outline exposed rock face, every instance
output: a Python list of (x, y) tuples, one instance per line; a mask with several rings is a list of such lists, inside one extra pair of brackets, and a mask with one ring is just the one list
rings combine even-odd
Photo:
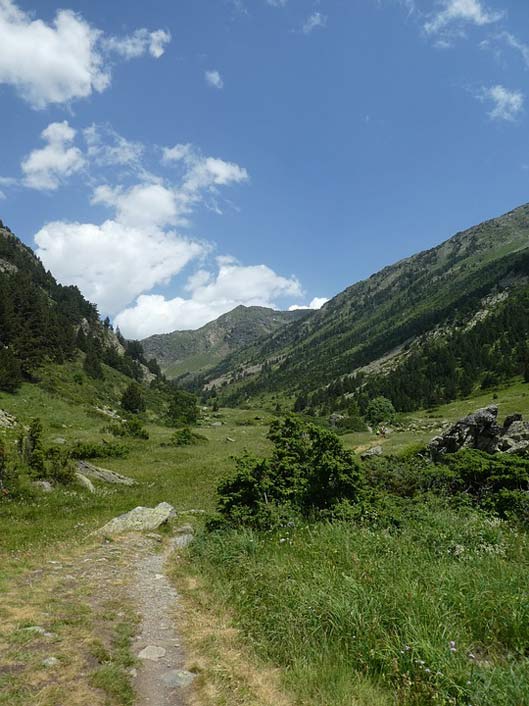
[(524, 422), (521, 414), (515, 414), (507, 417), (502, 427), (498, 423), (498, 408), (495, 404), (475, 412), (460, 420), (449, 429), (445, 434), (435, 437), (430, 443), (428, 448), (433, 457), (437, 458), (447, 453), (454, 453), (463, 448), (471, 448), (490, 453), (503, 452), (513, 454), (522, 454), (529, 451), (529, 422)]
[(383, 450), (382, 446), (378, 445), (377, 445), (363, 452), (360, 457), (363, 460), (377, 456), (382, 456), (383, 454)]
[(107, 535), (114, 535), (134, 531), (152, 531), (164, 524), (170, 519), (176, 516), (176, 511), (170, 504), (163, 502), (153, 508), (137, 507), (130, 511), (113, 519), (98, 530), (98, 534)]

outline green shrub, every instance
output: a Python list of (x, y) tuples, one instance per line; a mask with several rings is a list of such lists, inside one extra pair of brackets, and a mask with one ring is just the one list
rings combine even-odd
[(162, 443), (162, 446), (169, 446), (180, 447), (194, 445), (209, 441), (205, 436), (195, 433), (188, 427), (183, 427), (183, 428), (176, 430), (168, 443)]
[(142, 387), (136, 382), (131, 382), (122, 395), (121, 404), (124, 410), (134, 414), (145, 411), (146, 405)]
[(149, 434), (143, 425), (142, 421), (137, 417), (132, 417), (124, 422), (111, 424), (104, 429), (115, 436), (136, 438), (145, 440), (149, 440)]
[(330, 431), (303, 422), (298, 418), (290, 416), (272, 423), (268, 437), (275, 447), (269, 459), (259, 458), (246, 454), (236, 460), (236, 471), (234, 476), (223, 481), (218, 488), (219, 497), (218, 511), (227, 523), (235, 525), (248, 524), (266, 525), (273, 506), (285, 506), (306, 515), (316, 511), (328, 510), (343, 500), (355, 501), (362, 486), (360, 469), (352, 454), (344, 449), (338, 437)]
[(187, 425), (191, 425), (196, 423), (198, 418), (198, 406), (196, 396), (183, 390), (176, 390), (173, 394), (170, 401), (167, 416), (169, 424), (174, 426)]
[(117, 442), (111, 442), (103, 440), (100, 442), (85, 442), (77, 441), (74, 446), (70, 449), (70, 454), (72, 458), (77, 459), (110, 458), (123, 458), (128, 455), (129, 449), (124, 445)]
[(369, 402), (366, 412), (366, 419), (373, 425), (377, 425), (383, 423), (389, 423), (394, 420), (396, 412), (394, 407), (391, 401), (385, 397), (381, 396), (377, 396)]

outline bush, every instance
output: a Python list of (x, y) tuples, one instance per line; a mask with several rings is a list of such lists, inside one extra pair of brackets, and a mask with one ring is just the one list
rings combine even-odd
[(379, 396), (372, 399), (367, 406), (366, 415), (366, 419), (373, 425), (377, 425), (383, 423), (389, 423), (394, 420), (396, 412), (394, 407), (391, 401), (385, 397)]
[(136, 382), (131, 382), (122, 395), (121, 404), (124, 410), (134, 414), (145, 411), (146, 405), (142, 387)]
[(171, 446), (180, 447), (194, 445), (207, 441), (205, 436), (195, 433), (188, 427), (183, 427), (183, 428), (176, 430), (168, 443), (162, 443), (162, 446)]
[(198, 408), (196, 396), (183, 390), (176, 390), (173, 395), (170, 402), (167, 415), (169, 423), (176, 426), (185, 425), (190, 425), (195, 424), (198, 418)]
[(246, 524), (267, 525), (273, 506), (284, 506), (306, 515), (318, 511), (330, 509), (342, 500), (355, 501), (362, 486), (360, 469), (352, 454), (343, 448), (339, 439), (334, 433), (311, 424), (307, 424), (293, 416), (273, 421), (268, 437), (274, 445), (274, 451), (269, 459), (259, 458), (246, 454), (236, 460), (236, 472), (234, 476), (223, 481), (218, 488), (219, 497), (218, 508), (220, 514), (228, 524), (238, 525)]
[(105, 430), (111, 433), (115, 436), (136, 438), (145, 440), (149, 440), (149, 434), (138, 417), (133, 417), (121, 423), (112, 424), (105, 428)]
[(127, 447), (120, 443), (103, 440), (97, 443), (93, 442), (84, 442), (78, 441), (70, 450), (70, 454), (72, 458), (77, 459), (110, 458), (123, 458), (127, 456), (129, 451)]

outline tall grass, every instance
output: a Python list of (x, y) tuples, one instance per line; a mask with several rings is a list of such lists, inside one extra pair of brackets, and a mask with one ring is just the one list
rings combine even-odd
[(248, 530), (202, 535), (193, 550), (198, 567), (220, 598), (234, 609), (237, 622), (259, 653), (283, 669), (285, 682), (302, 704), (322, 706), (381, 705), (422, 706), (450, 704), (480, 706), (521, 706), (529, 703), (529, 660), (525, 657), (529, 644), (528, 537), (502, 522), (470, 509), (451, 510), (441, 505), (420, 504), (398, 532), (357, 527), (344, 522), (285, 528), (282, 533), (258, 534)]

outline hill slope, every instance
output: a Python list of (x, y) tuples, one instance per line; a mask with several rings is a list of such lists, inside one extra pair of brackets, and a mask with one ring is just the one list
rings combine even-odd
[(195, 331), (177, 331), (167, 334), (155, 335), (141, 341), (147, 357), (156, 358), (165, 373), (171, 378), (187, 373), (205, 372), (232, 353), (254, 343), (262, 337), (268, 336), (292, 322), (307, 318), (310, 313), (306, 310), (294, 311), (278, 311), (268, 308), (255, 306), (247, 307), (241, 305)]
[[(367, 366), (378, 369), (383, 359), (392, 359), (393, 369), (398, 366), (402, 350), (444, 327), (452, 328), (495, 306), (495, 295), (506, 294), (528, 282), (529, 270), (529, 205), (524, 205), (502, 216), (461, 232), (438, 246), (401, 261), (348, 288), (304, 321), (296, 322), (258, 343), (234, 354), (215, 369), (208, 378), (210, 385), (228, 381), (227, 399), (233, 402), (262, 392), (279, 391), (302, 394), (324, 389), (336, 381), (356, 374)], [(338, 388), (336, 395), (344, 393)], [(241, 375), (247, 378), (241, 383)]]

